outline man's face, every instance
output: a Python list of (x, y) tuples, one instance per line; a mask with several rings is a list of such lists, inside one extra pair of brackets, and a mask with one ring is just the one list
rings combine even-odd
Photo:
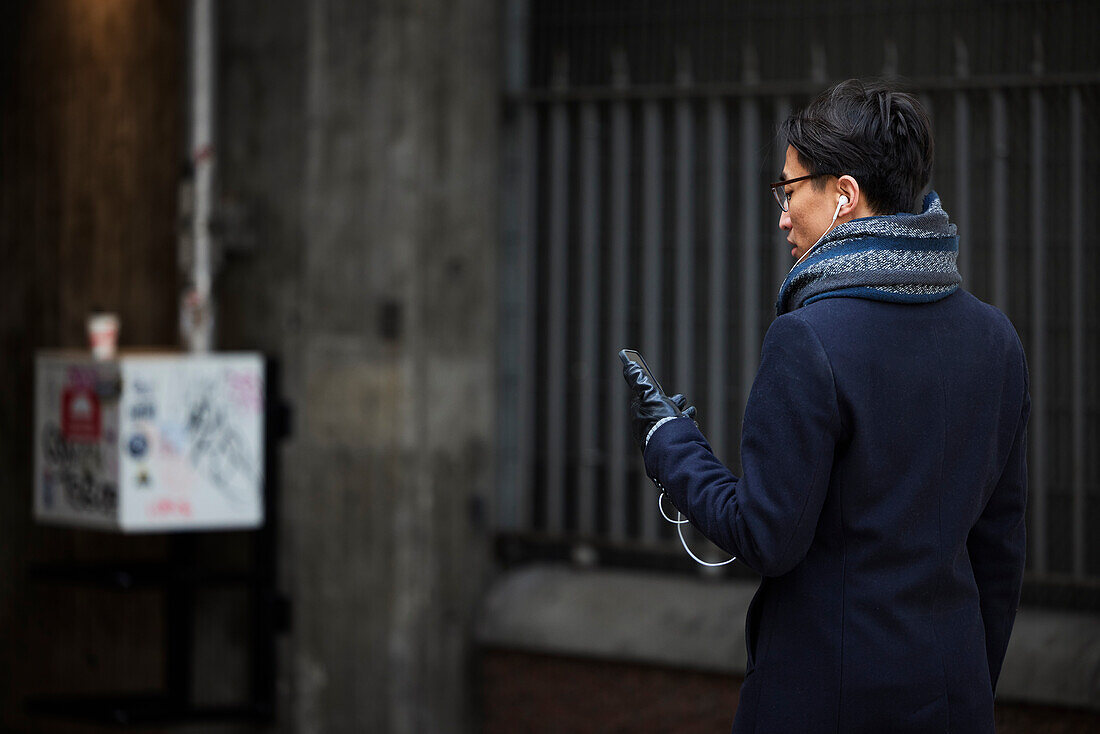
[[(808, 179), (785, 186), (789, 202), (788, 211), (780, 213), (779, 228), (788, 232), (787, 239), (792, 246), (791, 255), (797, 259), (802, 258), (824, 233), (831, 223), (839, 198), (834, 186), (820, 186), (822, 179)], [(788, 145), (781, 180), (794, 179), (811, 173), (800, 163), (796, 149)]]

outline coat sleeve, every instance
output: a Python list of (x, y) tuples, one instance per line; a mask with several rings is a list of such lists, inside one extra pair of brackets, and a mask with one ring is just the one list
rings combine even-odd
[(673, 420), (655, 431), (644, 453), (647, 472), (665, 488), (676, 507), (711, 541), (762, 575), (777, 576), (789, 572), (804, 558), (812, 541), (829, 483), (835, 448), (842, 430), (833, 375), (826, 353), (811, 326), (792, 313), (775, 320), (765, 338), (760, 365), (747, 403), (743, 423), (741, 454), (744, 475), (738, 478), (717, 459), (693, 422), (685, 418)]
[(1025, 530), (1025, 513), (1027, 486), (1026, 445), (1026, 427), (1030, 412), (1030, 396), (1025, 392), (1023, 405), (1006, 464), (979, 519), (969, 533), (967, 547), (979, 595), (981, 612), (984, 628), (991, 687), (995, 691), (1020, 598), (1024, 568), (1026, 543)]

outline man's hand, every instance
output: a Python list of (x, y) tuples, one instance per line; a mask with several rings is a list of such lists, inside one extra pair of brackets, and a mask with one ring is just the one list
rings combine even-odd
[(682, 395), (676, 395), (671, 398), (663, 395), (637, 363), (630, 360), (624, 355), (620, 354), (625, 379), (632, 392), (630, 408), (632, 435), (639, 448), (644, 452), (647, 436), (654, 425), (664, 418), (687, 416), (694, 420), (695, 408), (687, 406), (687, 399)]
[(698, 425), (698, 421), (696, 419), (696, 410), (694, 406), (688, 404), (688, 402), (685, 396), (681, 394), (676, 394), (670, 398), (677, 406), (681, 411), (683, 416), (690, 418)]

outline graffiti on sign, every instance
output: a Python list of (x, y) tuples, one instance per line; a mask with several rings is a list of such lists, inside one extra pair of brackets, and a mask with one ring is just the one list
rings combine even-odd
[(217, 391), (213, 384), (197, 385), (187, 401), (189, 407), (187, 427), (190, 439), (189, 458), (193, 466), (215, 486), (224, 496), (235, 502), (244, 501), (237, 490), (254, 486), (257, 472), (245, 441), (229, 419), (225, 405), (217, 400)]
[(103, 463), (101, 447), (98, 443), (67, 440), (62, 430), (56, 424), (48, 423), (43, 427), (41, 439), (46, 466), (44, 470), (44, 488), (46, 505), (51, 506), (56, 499), (54, 495), (58, 488), (69, 505), (77, 511), (110, 514), (116, 511), (118, 504), (118, 490), (115, 483), (103, 479)]
[(156, 411), (155, 406), (151, 403), (138, 403), (131, 407), (130, 412), (131, 419), (135, 421), (144, 420), (150, 421), (155, 419), (156, 415)]
[(229, 401), (235, 406), (241, 409), (248, 414), (254, 414), (259, 413), (262, 407), (262, 381), (259, 375), (253, 372), (244, 372), (232, 370), (227, 370), (225, 374), (225, 382)]

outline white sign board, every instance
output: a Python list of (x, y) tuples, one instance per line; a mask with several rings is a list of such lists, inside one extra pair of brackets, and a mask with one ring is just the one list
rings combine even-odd
[(36, 460), (35, 515), (38, 521), (135, 532), (257, 527), (263, 523), (263, 417), (264, 375), (262, 358), (255, 354), (224, 354), (124, 353), (111, 361), (97, 362), (85, 354), (73, 352), (41, 352), (36, 363)]

